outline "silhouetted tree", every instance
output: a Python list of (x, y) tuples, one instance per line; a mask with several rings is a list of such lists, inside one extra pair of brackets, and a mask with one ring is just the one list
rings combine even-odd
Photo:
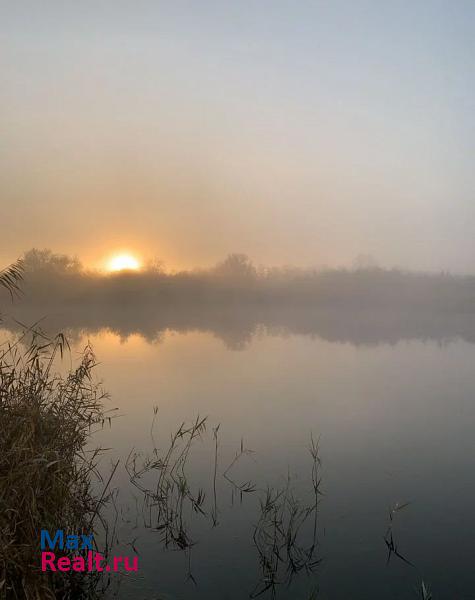
[(234, 253), (227, 256), (225, 260), (217, 265), (214, 270), (215, 274), (221, 277), (238, 282), (256, 278), (257, 274), (256, 269), (247, 255), (238, 253)]

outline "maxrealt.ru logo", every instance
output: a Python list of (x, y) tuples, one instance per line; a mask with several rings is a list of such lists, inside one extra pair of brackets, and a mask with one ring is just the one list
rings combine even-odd
[[(103, 555), (93, 550), (94, 540), (93, 535), (86, 535), (82, 534), (76, 535), (71, 534), (65, 535), (64, 530), (56, 530), (52, 537), (48, 530), (41, 530), (40, 544), (41, 550), (41, 571), (65, 572), (69, 571), (84, 572), (120, 571), (122, 566), (127, 571), (138, 571), (138, 560), (136, 556), (130, 558), (126, 556), (111, 556), (108, 563)], [(65, 551), (72, 555), (65, 556)]]

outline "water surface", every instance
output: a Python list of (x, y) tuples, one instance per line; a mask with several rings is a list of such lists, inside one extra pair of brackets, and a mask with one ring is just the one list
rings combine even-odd
[[(322, 464), (322, 492), (319, 507), (317, 554), (321, 562), (312, 574), (299, 574), (290, 585), (277, 585), (276, 598), (307, 600), (317, 585), (322, 598), (338, 599), (415, 598), (422, 579), (429, 583), (437, 599), (470, 598), (475, 585), (472, 553), (475, 528), (473, 516), (475, 448), (474, 427), (475, 346), (457, 334), (457, 329), (468, 331), (471, 325), (454, 316), (455, 330), (442, 322), (423, 333), (386, 325), (387, 333), (374, 324), (383, 322), (374, 316), (372, 329), (368, 321), (336, 319), (307, 320), (296, 312), (292, 327), (287, 319), (273, 326), (258, 324), (240, 329), (238, 321), (218, 332), (211, 327), (162, 328), (159, 336), (117, 331), (112, 328), (73, 328), (73, 355), (90, 341), (100, 361), (98, 371), (121, 416), (97, 435), (97, 442), (112, 449), (103, 466), (117, 454), (122, 460), (116, 479), (121, 507), (118, 529), (122, 541), (132, 540), (139, 553), (140, 574), (123, 582), (120, 597), (186, 599), (239, 599), (248, 597), (262, 579), (258, 555), (251, 536), (258, 517), (259, 498), (267, 486), (283, 487), (289, 473), (296, 496), (311, 500), (311, 458), (307, 449), (311, 434), (319, 438)], [(188, 555), (164, 549), (158, 533), (143, 527), (123, 463), (130, 450), (152, 450), (150, 429), (155, 405), (159, 410), (154, 435), (160, 449), (165, 447), (173, 429), (199, 415), (208, 417), (208, 435), (197, 443), (190, 466), (190, 479), (206, 489), (209, 503), (214, 462), (212, 428), (220, 423), (217, 493), (219, 527), (196, 515), (190, 519), (194, 545), (191, 568), (195, 583), (188, 577)], [(240, 448), (241, 442), (254, 453), (241, 459), (234, 473), (238, 481), (252, 480), (257, 490), (241, 498), (221, 475)], [(394, 516), (393, 531), (398, 550), (413, 566), (393, 555), (387, 565), (386, 533), (390, 506), (411, 503)], [(302, 535), (307, 544), (309, 528)], [(270, 590), (260, 597), (273, 597)]]

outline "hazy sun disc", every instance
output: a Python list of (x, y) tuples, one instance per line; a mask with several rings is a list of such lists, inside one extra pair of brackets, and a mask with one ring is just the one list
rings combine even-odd
[(129, 270), (138, 270), (141, 266), (139, 261), (133, 256), (129, 254), (122, 254), (114, 256), (109, 262), (108, 265), (108, 270), (112, 272), (114, 271)]

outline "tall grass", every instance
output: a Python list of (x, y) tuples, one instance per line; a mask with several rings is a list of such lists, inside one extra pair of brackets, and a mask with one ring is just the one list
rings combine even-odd
[(12, 298), (16, 295), (20, 295), (21, 291), (20, 284), (23, 278), (24, 264), (23, 259), (19, 259), (8, 267), (0, 270), (0, 287), (1, 287), (7, 290)]
[(68, 598), (94, 597), (94, 580), (72, 572), (43, 573), (40, 568), (40, 529), (46, 529), (52, 532), (59, 528), (74, 534), (91, 533), (104, 498), (98, 499), (94, 496), (91, 485), (92, 474), (95, 470), (98, 451), (88, 453), (85, 448), (93, 426), (103, 422), (103, 393), (93, 377), (96, 360), (90, 347), (86, 348), (76, 368), (72, 368), (66, 375), (60, 375), (55, 371), (57, 359), (62, 356), (66, 343), (62, 335), (51, 341), (38, 334), (33, 336), (25, 350), (24, 344), (9, 342), (0, 347), (0, 594), (1, 600), (20, 599), (48, 600), (54, 598)]

